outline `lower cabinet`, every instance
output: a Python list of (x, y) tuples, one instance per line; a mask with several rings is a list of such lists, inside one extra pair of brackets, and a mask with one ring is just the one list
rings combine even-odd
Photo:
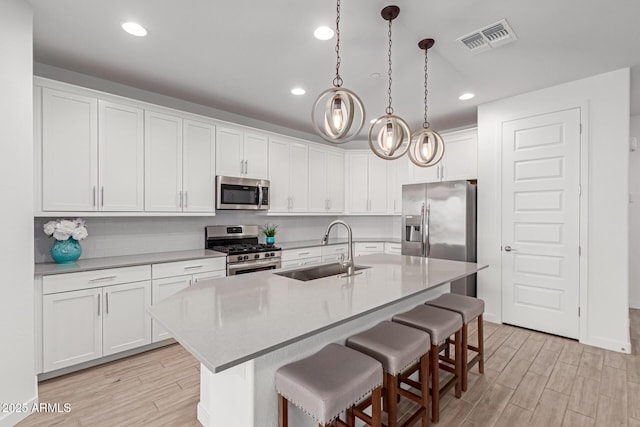
[(384, 242), (355, 242), (354, 245), (354, 256), (358, 256), (384, 253)]
[(311, 247), (295, 249), (285, 250), (282, 251), (281, 262), (281, 267), (284, 268), (299, 267), (321, 263), (322, 261), (322, 256), (321, 247)]
[(401, 243), (397, 243), (385, 242), (384, 245), (384, 253), (387, 254), (401, 254), (402, 250)]
[(147, 281), (129, 283), (43, 295), (43, 371), (48, 372), (141, 346), (151, 343), (151, 320), (145, 310), (151, 303), (151, 282)]
[(323, 262), (339, 261), (343, 259), (347, 260), (348, 250), (348, 244), (341, 244), (337, 245), (329, 245), (321, 247), (322, 261)]

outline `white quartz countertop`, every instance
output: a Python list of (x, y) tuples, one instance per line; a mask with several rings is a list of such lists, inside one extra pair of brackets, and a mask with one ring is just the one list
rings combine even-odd
[(473, 263), (397, 255), (375, 254), (355, 258), (356, 265), (369, 266), (358, 275), (348, 278), (334, 276), (303, 282), (274, 274), (273, 270), (203, 281), (151, 306), (148, 310), (152, 317), (158, 321), (211, 372), (219, 372), (267, 353), (430, 289), (472, 274), (486, 267)]
[[(314, 240), (309, 240), (285, 242), (280, 242), (276, 241), (276, 246), (280, 247), (284, 250), (296, 249), (308, 247), (320, 246), (321, 238)], [(400, 238), (354, 238), (353, 241), (354, 243), (361, 242), (378, 242), (401, 243)], [(329, 245), (347, 244), (349, 239), (345, 238), (331, 238), (330, 236), (328, 244)]]
[(49, 275), (105, 269), (106, 268), (115, 268), (149, 264), (153, 264), (180, 261), (186, 261), (194, 259), (222, 257), (226, 257), (226, 254), (206, 249), (193, 250), (142, 254), (111, 257), (80, 259), (76, 262), (64, 264), (58, 264), (53, 262), (47, 263), (35, 263), (35, 276), (44, 275)]

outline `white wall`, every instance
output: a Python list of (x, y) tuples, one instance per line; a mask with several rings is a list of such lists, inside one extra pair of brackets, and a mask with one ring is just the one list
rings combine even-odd
[[(262, 225), (267, 222), (279, 225), (279, 231), (276, 237), (277, 242), (312, 240), (320, 241), (328, 224), (338, 217), (326, 216), (309, 217), (305, 216), (292, 217), (288, 216), (267, 216), (249, 212), (236, 211), (224, 212), (218, 211), (215, 217), (175, 217), (85, 218), (90, 236), (81, 243), (83, 250), (82, 258), (90, 258), (181, 250), (201, 249), (204, 245), (204, 227), (208, 225), (256, 224)], [(354, 237), (400, 237), (400, 224), (391, 217), (341, 217), (352, 226)], [(34, 221), (35, 249), (35, 262), (52, 262), (48, 251), (54, 242), (43, 233), (42, 226), (50, 218), (38, 218)], [(343, 228), (339, 228), (331, 233), (336, 236), (347, 236)]]
[[(2, 205), (0, 216), (3, 243), (0, 247), (0, 262), (2, 270), (2, 279), (0, 286), (0, 403), (32, 404), (37, 398), (34, 358), (34, 312), (33, 255), (33, 136), (32, 9), (24, 0), (1, 0), (0, 5), (0, 56), (2, 64), (0, 68), (0, 91), (2, 98), (0, 106), (0, 198)], [(0, 416), (0, 426), (12, 426), (26, 415), (1, 411)]]
[(581, 304), (580, 342), (619, 351), (629, 351), (628, 306), (628, 193), (630, 73), (628, 68), (603, 74), (479, 106), (478, 112), (479, 134), (478, 159), (478, 231), (478, 261), (490, 265), (489, 269), (478, 274), (478, 295), (486, 301), (486, 319), (501, 322), (501, 274), (500, 149), (498, 145), (499, 125), (506, 118), (520, 117), (574, 107), (587, 107), (582, 110), (584, 129), (588, 147), (588, 199), (586, 233), (580, 236), (583, 243), (588, 237), (588, 243), (582, 254), (587, 261), (587, 277), (581, 279)]
[[(640, 309), (640, 261), (640, 221), (640, 147), (635, 151), (630, 153), (629, 160), (629, 190), (632, 202), (629, 205), (629, 303), (632, 308)], [(631, 116), (631, 136), (636, 138), (640, 144), (640, 116)]]

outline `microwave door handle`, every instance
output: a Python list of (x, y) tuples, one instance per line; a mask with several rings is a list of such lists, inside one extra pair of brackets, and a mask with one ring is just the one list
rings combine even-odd
[(263, 203), (263, 190), (262, 186), (258, 185), (258, 209), (260, 209)]

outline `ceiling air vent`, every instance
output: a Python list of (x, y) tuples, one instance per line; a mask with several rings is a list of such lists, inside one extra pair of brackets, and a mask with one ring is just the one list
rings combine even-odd
[(517, 37), (505, 19), (504, 19), (496, 23), (466, 35), (458, 39), (470, 51), (474, 53), (482, 52), (517, 40)]

